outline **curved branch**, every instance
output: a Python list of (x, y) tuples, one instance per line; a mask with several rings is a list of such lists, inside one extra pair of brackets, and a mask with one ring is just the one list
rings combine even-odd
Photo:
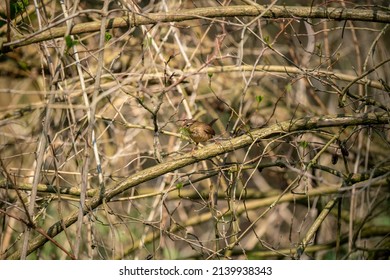
[[(130, 28), (143, 25), (171, 22), (179, 22), (197, 19), (204, 19), (222, 17), (250, 16), (253, 17), (261, 15), (264, 18), (270, 19), (287, 18), (313, 18), (335, 20), (348, 20), (390, 23), (390, 14), (384, 11), (359, 9), (353, 9), (326, 7), (310, 7), (288, 6), (272, 6), (271, 8), (263, 6), (254, 6), (239, 5), (235, 6), (197, 8), (163, 13), (137, 14), (129, 14), (128, 16), (112, 18), (107, 21), (106, 28), (109, 29), (126, 27)], [(4, 43), (0, 41), (0, 53), (5, 53), (10, 51), (15, 48), (31, 44), (62, 37), (65, 35), (66, 27), (54, 27), (60, 23), (56, 23), (48, 27), (19, 40)], [(100, 30), (101, 22), (88, 22), (74, 25), (70, 34), (72, 35), (90, 32), (96, 32)]]
[[(310, 130), (329, 127), (364, 125), (370, 125), (389, 124), (390, 118), (388, 114), (375, 114), (371, 113), (352, 116), (335, 116), (307, 117), (275, 124), (269, 127), (252, 130), (247, 134), (228, 140), (209, 145), (192, 153), (170, 159), (170, 160), (140, 171), (129, 177), (119, 184), (109, 188), (102, 194), (98, 193), (94, 197), (87, 201), (82, 211), (84, 215), (106, 202), (125, 191), (140, 184), (189, 165), (204, 160), (229, 152), (246, 147), (260, 140), (290, 132)], [(55, 223), (47, 230), (48, 237), (54, 237), (63, 231), (62, 225), (68, 227), (77, 221), (79, 210), (76, 210), (66, 218)], [(48, 241), (47, 237), (40, 235), (30, 242), (27, 253), (29, 254), (38, 248), (42, 246)], [(20, 250), (19, 250), (14, 253), (6, 257), (9, 259), (20, 259)]]

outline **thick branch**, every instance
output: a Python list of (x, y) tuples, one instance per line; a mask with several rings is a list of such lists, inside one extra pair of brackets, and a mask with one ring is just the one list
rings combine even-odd
[[(310, 131), (314, 129), (329, 127), (365, 125), (389, 124), (389, 116), (385, 114), (378, 115), (374, 114), (362, 114), (353, 116), (335, 116), (309, 117), (287, 121), (273, 125), (269, 127), (253, 130), (249, 133), (229, 140), (209, 145), (193, 153), (174, 158), (168, 161), (143, 170), (129, 177), (121, 183), (110, 188), (109, 187), (102, 197), (99, 193), (86, 202), (83, 212), (85, 214), (101, 205), (104, 201), (108, 201), (125, 191), (131, 188), (160, 176), (197, 162), (204, 160), (251, 145), (254, 141), (258, 141), (275, 136), (296, 131)], [(58, 221), (49, 228), (47, 232), (48, 236), (53, 237), (59, 234), (63, 230), (62, 225), (68, 227), (76, 222), (79, 211), (77, 210), (62, 221)], [(29, 243), (28, 254), (45, 244), (49, 240), (41, 234)], [(17, 251), (8, 257), (8, 259), (20, 259), (20, 251)]]
[[(377, 22), (390, 23), (390, 14), (386, 12), (375, 10), (337, 8), (327, 7), (308, 7), (286, 6), (274, 6), (270, 8), (259, 6), (250, 6), (242, 5), (241, 6), (209, 7), (183, 10), (164, 13), (136, 14), (129, 14), (128, 16), (109, 19), (106, 25), (107, 29), (128, 27), (129, 28), (144, 25), (171, 22), (179, 22), (197, 19), (224, 17), (249, 16), (254, 17), (264, 13), (262, 17), (267, 19), (288, 18), (313, 18), (335, 20), (347, 20)], [(4, 53), (10, 51), (11, 49), (56, 38), (63, 37), (67, 27), (57, 27), (49, 26), (48, 28), (15, 41), (5, 43), (0, 41), (0, 53)], [(71, 34), (78, 34), (90, 32), (96, 32), (100, 30), (101, 22), (89, 22), (75, 25), (72, 29)]]

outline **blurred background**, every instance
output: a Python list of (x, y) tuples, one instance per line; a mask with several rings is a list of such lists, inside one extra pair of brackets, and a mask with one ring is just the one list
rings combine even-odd
[[(263, 128), (304, 117), (389, 113), (389, 77), (390, 67), (388, 23), (312, 18), (310, 9), (331, 8), (390, 13), (387, 1), (285, 1), (260, 1), (270, 9), (285, 8), (291, 16), (264, 18), (257, 16), (197, 16), (200, 8), (208, 8), (211, 15), (219, 9), (241, 5), (256, 8), (254, 1), (95, 1), (12, 0), (0, 2), (0, 35), (3, 46), (53, 32), (50, 39), (3, 48), (0, 58), (0, 239), (0, 258), (60, 259), (179, 259), (388, 259), (390, 255), (389, 148), (389, 124), (345, 126), (341, 124), (332, 127), (288, 132), (254, 142), (249, 146), (175, 170), (126, 190), (86, 213), (80, 212), (80, 206), (100, 192), (114, 187), (140, 171), (188, 154), (210, 144), (248, 134), (254, 128)], [(209, 122), (217, 117), (215, 138), (197, 147), (182, 133), (179, 120), (188, 118)], [(50, 241), (28, 253), (27, 248), (43, 235), (31, 225), (46, 231), (57, 221), (63, 230)], [(101, 20), (122, 19), (125, 24), (115, 28), (101, 28)], [(169, 22), (142, 23), (155, 13), (162, 16), (173, 15)], [(68, 31), (83, 23), (87, 27), (95, 24), (98, 28), (73, 35)], [(328, 215), (316, 226), (314, 222), (332, 201)], [(68, 217), (77, 211), (81, 215), (69, 226), (65, 226)], [(289, 7), (301, 9), (305, 16), (297, 17)], [(174, 15), (194, 15), (191, 19), (177, 20)], [(134, 19), (141, 20), (137, 27), (127, 25)], [(63, 27), (62, 34), (56, 35), (53, 30)]]

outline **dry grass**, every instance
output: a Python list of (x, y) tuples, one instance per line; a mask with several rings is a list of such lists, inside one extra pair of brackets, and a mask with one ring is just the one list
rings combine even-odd
[[(5, 3), (1, 4), (0, 39), (15, 41), (51, 26), (62, 26), (103, 21), (99, 31), (65, 36), (17, 48), (0, 56), (0, 185), (0, 258), (64, 259), (68, 258), (89, 259), (190, 259), (312, 258), (319, 259), (366, 259), (389, 258), (389, 185), (390, 171), (388, 118), (389, 106), (389, 50), (388, 27), (384, 23), (295, 18), (226, 17), (193, 19), (185, 21), (109, 29), (104, 26), (104, 21), (134, 13), (147, 17), (148, 13), (178, 12), (199, 7), (221, 7), (214, 1), (136, 1), (125, 0), (102, 4), (91, 1), (66, 1), (64, 8), (55, 1), (46, 0), (38, 13), (31, 5), (10, 14), (9, 30)], [(191, 153), (193, 145), (181, 134), (176, 120), (190, 117), (207, 121), (217, 118), (215, 139), (206, 145), (235, 145), (237, 137), (252, 136), (252, 129), (276, 127), (280, 122), (289, 121), (293, 125), (299, 118), (325, 116), (341, 122), (331, 125), (307, 126), (275, 133), (253, 140), (242, 148), (211, 156), (213, 150), (200, 147)], [(347, 114), (358, 118), (367, 113), (376, 113), (382, 121), (344, 122), (332, 114)], [(171, 162), (172, 170), (159, 176), (136, 178), (143, 170), (155, 170)], [(193, 155), (192, 163), (175, 167), (174, 163)], [(309, 6), (312, 1), (283, 1), (287, 4)], [(135, 186), (123, 183), (130, 178), (140, 180)], [(344, 7), (347, 2), (331, 2), (331, 7)], [(225, 1), (223, 5), (243, 4), (239, 1)], [(366, 11), (370, 11), (372, 1), (367, 1)], [(282, 3), (274, 0), (269, 7)], [(111, 196), (111, 190), (121, 190)]]

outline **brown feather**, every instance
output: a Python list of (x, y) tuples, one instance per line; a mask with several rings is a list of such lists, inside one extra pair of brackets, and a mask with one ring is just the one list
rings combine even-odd
[(190, 138), (197, 144), (200, 142), (205, 142), (212, 138), (215, 134), (215, 132), (213, 128), (212, 129), (212, 124), (216, 122), (219, 119), (216, 119), (212, 120), (209, 124), (191, 119), (186, 119), (182, 121), (182, 126), (187, 128), (189, 133)]

